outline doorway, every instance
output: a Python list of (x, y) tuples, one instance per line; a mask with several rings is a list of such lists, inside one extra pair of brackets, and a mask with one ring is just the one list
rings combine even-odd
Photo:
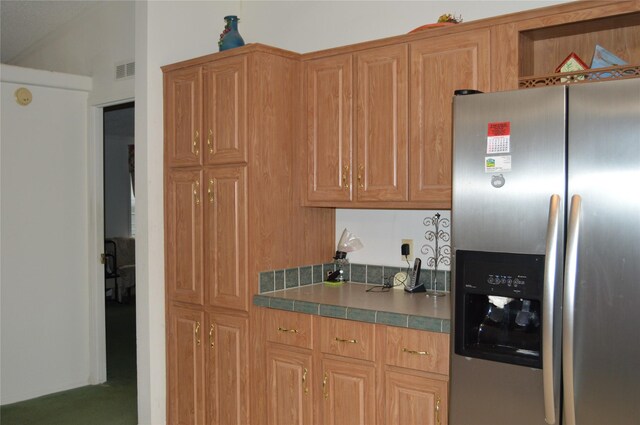
[(105, 315), (107, 384), (121, 387), (130, 395), (131, 399), (127, 406), (137, 411), (136, 346), (135, 259), (135, 137), (134, 126), (135, 106), (134, 101), (103, 108), (103, 182), (105, 277), (105, 289), (104, 293)]

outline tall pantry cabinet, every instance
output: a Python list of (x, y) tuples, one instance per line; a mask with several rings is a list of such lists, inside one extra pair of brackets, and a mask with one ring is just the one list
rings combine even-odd
[(250, 388), (252, 379), (259, 379), (250, 367), (255, 350), (250, 349), (251, 297), (258, 292), (258, 275), (260, 271), (285, 268), (325, 261), (330, 257), (334, 241), (335, 211), (328, 209), (304, 208), (300, 206), (299, 162), (300, 121), (295, 119), (301, 103), (299, 84), (300, 61), (297, 54), (257, 44), (251, 45), (170, 65), (164, 66), (165, 242), (165, 265), (167, 333), (167, 415), (169, 424), (238, 424), (250, 422)]

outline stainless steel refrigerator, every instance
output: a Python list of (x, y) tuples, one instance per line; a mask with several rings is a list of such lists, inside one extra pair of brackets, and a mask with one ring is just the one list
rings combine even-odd
[(450, 425), (519, 425), (540, 424), (617, 425), (640, 424), (640, 78), (454, 97), (453, 202), (452, 206), (453, 270), (453, 305), (450, 417)]

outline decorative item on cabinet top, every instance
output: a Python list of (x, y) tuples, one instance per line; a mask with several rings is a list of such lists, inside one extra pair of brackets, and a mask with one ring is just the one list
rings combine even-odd
[(428, 29), (440, 27), (454, 25), (463, 22), (461, 15), (456, 16), (452, 14), (444, 14), (439, 17), (437, 22), (429, 24), (423, 25), (414, 29), (409, 32), (410, 34)]
[(223, 31), (220, 35), (220, 38), (218, 43), (220, 52), (229, 49), (242, 46), (245, 44), (243, 39), (238, 30), (238, 24), (239, 18), (234, 15), (231, 15), (224, 17), (226, 23)]

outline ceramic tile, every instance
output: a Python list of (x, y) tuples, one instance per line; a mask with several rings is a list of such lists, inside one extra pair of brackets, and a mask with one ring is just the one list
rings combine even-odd
[(290, 299), (274, 298), (272, 298), (270, 302), (270, 307), (273, 308), (284, 310), (293, 311), (294, 307), (294, 301)]
[(323, 316), (346, 319), (346, 313), (347, 307), (327, 305), (321, 304), (319, 310), (320, 315)]
[(383, 266), (383, 276), (384, 282), (389, 282), (393, 285), (394, 276), (401, 271), (401, 268), (397, 267), (395, 267)]
[(377, 284), (379, 285), (383, 283), (383, 276), (382, 274), (383, 270), (383, 266), (367, 265), (367, 283), (372, 284)]
[(300, 286), (308, 285), (313, 283), (312, 276), (312, 268), (311, 266), (308, 266), (304, 267), (300, 267), (299, 271), (300, 277)]
[(442, 326), (442, 319), (431, 318), (418, 316), (411, 316), (411, 314), (408, 318), (408, 327), (410, 328), (429, 331), (441, 332)]
[(347, 319), (364, 322), (376, 323), (376, 311), (371, 310), (367, 310), (355, 308), (350, 308), (350, 306), (347, 310)]
[(312, 268), (313, 279), (313, 283), (319, 283), (323, 281), (323, 269), (322, 271), (323, 266), (321, 265), (313, 265)]
[(403, 327), (407, 327), (407, 321), (408, 315), (404, 314), (385, 312), (378, 311), (376, 319), (376, 322), (389, 325)]
[(299, 286), (299, 269), (297, 268), (293, 268), (285, 270), (285, 286), (287, 289), (297, 287)]
[(275, 273), (275, 290), (280, 290), (284, 289), (285, 285), (285, 281), (284, 270), (276, 270)]
[(323, 272), (322, 277), (323, 275), (323, 281), (325, 280), (329, 272), (331, 272), (335, 271), (335, 264), (333, 263), (327, 263), (323, 265)]
[(270, 305), (270, 297), (263, 296), (259, 295), (255, 295), (253, 298), (253, 304), (260, 307), (269, 307)]
[(361, 264), (351, 264), (351, 281), (357, 282), (366, 283), (366, 266)]
[(304, 301), (300, 301), (296, 300), (293, 307), (294, 311), (304, 313), (318, 315), (319, 311), (320, 304)]
[(259, 277), (260, 293), (271, 292), (275, 290), (275, 273), (272, 271), (265, 272), (260, 272)]
[(446, 333), (450, 333), (451, 330), (450, 329), (451, 324), (450, 320), (443, 320), (442, 323), (442, 327), (441, 332)]

